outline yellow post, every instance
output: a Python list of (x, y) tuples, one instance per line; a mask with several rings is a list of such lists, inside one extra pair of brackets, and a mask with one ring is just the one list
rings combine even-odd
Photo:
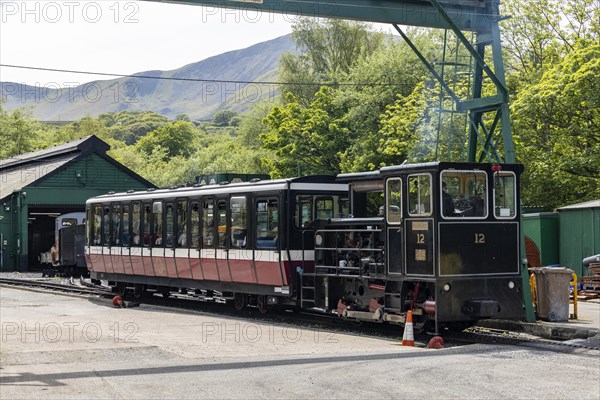
[(536, 303), (536, 289), (535, 278), (535, 274), (531, 274), (530, 277), (530, 286), (531, 288), (532, 302), (534, 306)]
[(572, 280), (569, 284), (573, 285), (573, 301), (572, 303), (574, 307), (574, 313), (570, 315), (570, 319), (578, 319), (577, 315), (578, 313), (578, 304), (577, 306), (578, 298), (577, 300), (578, 295), (577, 280), (577, 276), (574, 272), (572, 275)]

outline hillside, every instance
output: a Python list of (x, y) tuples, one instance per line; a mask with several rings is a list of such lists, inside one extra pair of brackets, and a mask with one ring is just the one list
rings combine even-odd
[(278, 61), (283, 52), (295, 51), (289, 34), (272, 40), (260, 43), (244, 49), (227, 52), (171, 71), (145, 71), (134, 75), (143, 76), (156, 76), (167, 79), (148, 79), (132, 77), (90, 82), (74, 88), (66, 89), (42, 88), (8, 82), (0, 82), (1, 95), (5, 100), (4, 107), (9, 110), (24, 106), (32, 107), (34, 118), (44, 121), (74, 120), (87, 116), (95, 116), (107, 112), (151, 110), (172, 118), (181, 113), (185, 113), (194, 119), (211, 119), (215, 112), (225, 108), (241, 112), (247, 110), (254, 103), (273, 96), (277, 89), (273, 86), (219, 82), (196, 82), (173, 80), (167, 80), (174, 78), (237, 81), (275, 80)]

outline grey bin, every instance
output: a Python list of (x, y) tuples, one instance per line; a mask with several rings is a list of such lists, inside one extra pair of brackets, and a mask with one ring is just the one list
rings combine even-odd
[(538, 317), (544, 320), (552, 322), (567, 322), (569, 317), (569, 289), (572, 270), (561, 267), (543, 267), (533, 269), (535, 277), (536, 295), (536, 304)]

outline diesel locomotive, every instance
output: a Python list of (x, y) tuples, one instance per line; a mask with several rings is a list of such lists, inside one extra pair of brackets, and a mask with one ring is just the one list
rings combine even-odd
[(137, 298), (150, 290), (167, 296), (174, 291), (184, 291), (203, 298), (232, 302), (237, 309), (255, 305), (262, 313), (274, 306), (316, 310), (355, 320), (404, 324), (407, 313), (411, 309), (416, 329), (462, 329), (481, 319), (498, 318), (520, 318), (523, 314), (521, 283), (519, 181), (522, 165), (436, 162), (385, 167), (371, 172), (343, 174), (336, 177), (312, 176), (299, 178), (212, 185), (105, 195), (87, 201), (86, 258), (92, 278), (107, 280), (122, 294), (131, 289)]

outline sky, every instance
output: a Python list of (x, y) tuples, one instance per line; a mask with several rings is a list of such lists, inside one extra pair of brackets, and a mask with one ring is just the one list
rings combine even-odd
[[(290, 33), (296, 16), (254, 12), (247, 10), (229, 10), (195, 6), (138, 1), (99, 0), (93, 1), (62, 0), (54, 1), (17, 0), (0, 0), (0, 64), (20, 65), (46, 68), (126, 74), (152, 70), (171, 70), (231, 50), (243, 48)], [(0, 67), (0, 81), (23, 83), (36, 86), (71, 87), (78, 83), (111, 78), (86, 75), (28, 70)]]

